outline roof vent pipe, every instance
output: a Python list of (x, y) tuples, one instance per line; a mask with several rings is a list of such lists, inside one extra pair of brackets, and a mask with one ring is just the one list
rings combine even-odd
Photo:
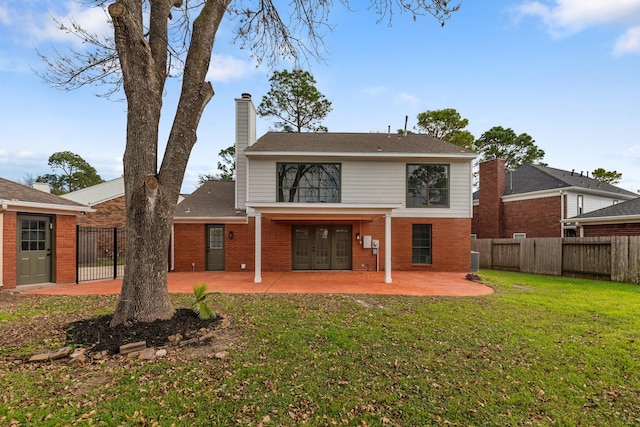
[(404, 135), (406, 138), (407, 134), (407, 127), (408, 119), (408, 115), (406, 115), (405, 118)]

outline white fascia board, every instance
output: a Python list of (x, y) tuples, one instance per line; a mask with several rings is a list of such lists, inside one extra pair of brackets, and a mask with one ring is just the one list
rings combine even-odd
[(626, 200), (630, 200), (636, 197), (624, 194), (586, 188), (580, 187), (562, 187), (562, 188), (542, 190), (533, 192), (521, 193), (510, 195), (503, 195), (501, 199), (505, 202), (526, 200), (552, 197), (556, 197), (563, 193), (569, 193), (589, 195), (598, 196), (613, 199)]
[(11, 211), (17, 211), (35, 213), (91, 213), (96, 211), (88, 206), (72, 206), (56, 204), (51, 204), (31, 202), (4, 200), (0, 200), (0, 205), (2, 206), (2, 210)]
[(363, 204), (323, 203), (286, 203), (282, 202), (272, 203), (255, 203), (247, 202), (247, 206), (252, 208), (260, 212), (298, 212), (303, 213), (311, 211), (314, 213), (332, 213), (336, 212), (343, 213), (360, 213), (364, 211), (369, 212), (387, 212), (396, 209), (401, 208), (402, 204), (397, 203)]
[(575, 223), (581, 225), (590, 224), (588, 225), (607, 224), (634, 223), (640, 222), (640, 215), (621, 215), (619, 216), (598, 217), (588, 218), (568, 218), (561, 221), (561, 222), (566, 223)]
[(398, 160), (407, 159), (421, 159), (419, 158), (430, 159), (435, 158), (440, 159), (463, 160), (470, 161), (474, 160), (478, 155), (474, 153), (402, 153), (377, 152), (375, 153), (367, 152), (340, 153), (332, 152), (296, 152), (282, 151), (280, 152), (245, 152), (246, 157), (274, 158), (283, 159), (281, 158), (318, 157), (328, 159), (338, 159), (342, 158), (351, 159), (373, 159), (377, 160), (394, 159)]
[(175, 224), (248, 224), (248, 217), (174, 217), (173, 222)]
[(276, 219), (287, 220), (304, 220), (355, 219), (368, 219), (391, 214), (394, 210), (402, 207), (402, 204), (351, 204), (329, 203), (247, 203), (247, 206), (251, 209), (250, 216), (262, 215)]
[(124, 177), (119, 177), (111, 180), (62, 195), (63, 198), (87, 205), (95, 205), (124, 196)]

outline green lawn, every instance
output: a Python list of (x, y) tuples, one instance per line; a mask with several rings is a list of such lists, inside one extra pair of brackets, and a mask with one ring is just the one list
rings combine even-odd
[[(213, 295), (210, 300), (217, 311), (229, 314), (242, 335), (230, 351), (231, 357), (224, 361), (206, 357), (194, 361), (171, 356), (150, 362), (133, 361), (127, 364), (97, 363), (74, 367), (59, 363), (39, 365), (15, 363), (15, 354), (24, 354), (34, 348), (55, 347), (64, 343), (64, 334), (52, 333), (32, 343), (6, 338), (12, 327), (46, 315), (52, 325), (82, 310), (97, 315), (115, 307), (115, 297), (43, 298), (35, 302), (0, 306), (0, 345), (1, 362), (0, 425), (157, 425), (162, 426), (293, 425), (412, 426), (435, 425), (510, 425), (615, 426), (640, 424), (640, 286), (635, 285), (481, 270), (480, 277), (497, 291), (492, 295), (473, 298), (313, 295)], [(188, 307), (192, 296), (174, 296), (177, 307)]]

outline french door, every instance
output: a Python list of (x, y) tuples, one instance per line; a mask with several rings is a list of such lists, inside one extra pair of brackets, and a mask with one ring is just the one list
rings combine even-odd
[(351, 225), (294, 225), (292, 232), (292, 251), (293, 255), (292, 270), (351, 270)]

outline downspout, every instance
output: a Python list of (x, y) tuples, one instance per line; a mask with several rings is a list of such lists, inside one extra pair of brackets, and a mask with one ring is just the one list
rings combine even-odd
[(6, 203), (2, 203), (0, 210), (0, 289), (4, 288), (3, 279), (3, 272), (4, 250), (4, 237), (3, 233), (4, 229), (4, 212), (7, 210), (8, 206)]
[(565, 225), (563, 221), (565, 218), (565, 193), (567, 193), (563, 190), (560, 191), (561, 203), (561, 213), (560, 217), (561, 229), (560, 237), (562, 238), (564, 237), (564, 233)]

